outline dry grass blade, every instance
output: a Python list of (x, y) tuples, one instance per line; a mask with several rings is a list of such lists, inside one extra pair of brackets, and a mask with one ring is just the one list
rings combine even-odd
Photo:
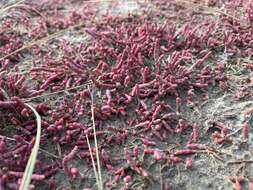
[(15, 7), (21, 3), (25, 1), (23, 0), (21, 0), (13, 4), (9, 5), (8, 5), (5, 7), (1, 9), (0, 8), (0, 13), (1, 15), (6, 11), (10, 9)]
[(36, 117), (37, 123), (37, 131), (35, 143), (30, 156), (22, 179), (21, 184), (19, 188), (19, 190), (27, 190), (29, 189), (29, 185), (31, 181), (31, 179), (35, 165), (36, 160), (39, 148), (41, 133), (41, 118), (39, 114), (37, 112), (31, 105), (27, 104), (24, 104), (28, 107), (33, 111)]
[(91, 95), (91, 107), (92, 119), (93, 125), (92, 123), (93, 129), (94, 139), (96, 151), (97, 166), (98, 168), (98, 176), (100, 185), (98, 186), (100, 186), (99, 189), (102, 190), (103, 190), (103, 184), (101, 172), (100, 160), (99, 158), (98, 145), (96, 135), (95, 123), (94, 108), (94, 103), (93, 92), (91, 91), (89, 85), (88, 88)]
[(76, 25), (75, 25), (69, 28), (64, 29), (49, 35), (49, 36), (42, 38), (41, 39), (32, 41), (25, 45), (20, 48), (19, 48), (12, 52), (0, 58), (0, 62), (1, 61), (15, 54), (20, 52), (21, 51), (31, 47), (34, 45), (44, 43), (52, 39), (57, 37), (57, 36), (61, 35), (70, 30), (75, 28), (76, 27), (82, 26), (84, 24), (78, 24)]
[[(217, 8), (209, 7), (200, 3), (201, 4), (197, 4), (190, 1), (182, 0), (176, 0), (176, 2), (180, 2), (184, 4), (183, 6), (185, 6), (193, 8), (201, 8), (210, 13), (216, 13), (224, 15), (233, 19), (241, 23), (243, 23), (245, 22), (241, 20), (236, 17), (221, 10)], [(187, 6), (188, 5), (190, 6)]]
[(90, 93), (91, 95), (91, 104), (92, 120), (93, 124), (92, 125), (93, 129), (94, 137), (96, 152), (96, 157), (98, 169), (96, 166), (93, 155), (91, 147), (87, 133), (86, 135), (86, 140), (88, 145), (89, 151), (91, 158), (93, 169), (95, 176), (97, 185), (99, 190), (103, 190), (103, 184), (101, 174), (100, 160), (99, 159), (98, 147), (96, 135), (95, 123), (94, 114), (93, 97), (93, 96), (92, 92), (90, 92), (90, 88), (88, 85), (88, 89)]
[(89, 139), (86, 133), (86, 140), (88, 145), (89, 151), (91, 158), (93, 169), (95, 176), (97, 185), (99, 190), (100, 190), (100, 184), (98, 176), (97, 170), (93, 156), (92, 151), (90, 144)]

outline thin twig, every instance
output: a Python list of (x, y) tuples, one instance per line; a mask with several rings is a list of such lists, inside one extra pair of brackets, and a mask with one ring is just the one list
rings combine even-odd
[(48, 96), (50, 96), (65, 92), (71, 90), (77, 89), (83, 87), (89, 86), (92, 85), (92, 81), (88, 81), (87, 83), (77, 86), (69, 88), (67, 88), (63, 90), (56, 91), (51, 93), (44, 94), (39, 96), (35, 96), (30, 98), (27, 98), (23, 99), (24, 102), (28, 102), (34, 99), (41, 98)]
[(253, 163), (253, 160), (240, 160), (236, 161), (230, 161), (226, 163), (228, 164), (235, 164), (248, 163)]

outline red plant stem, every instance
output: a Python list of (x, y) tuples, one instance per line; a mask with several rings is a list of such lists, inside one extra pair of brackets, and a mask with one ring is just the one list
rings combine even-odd
[(53, 75), (46, 80), (40, 87), (40, 89), (45, 89), (43, 90), (47, 89), (50, 83), (61, 76), (63, 74), (59, 73), (61, 74), (57, 74)]
[(196, 150), (188, 149), (184, 149), (180, 150), (176, 150), (174, 153), (174, 155), (178, 156), (179, 155), (187, 155), (196, 153)]
[(78, 146), (75, 146), (71, 151), (71, 152), (64, 157), (62, 161), (62, 165), (64, 170), (67, 174), (71, 174), (69, 173), (70, 171), (68, 167), (68, 162), (73, 159), (76, 154), (77, 154), (78, 150)]
[(186, 148), (187, 147), (189, 149), (203, 150), (208, 149), (208, 146), (204, 144), (187, 144)]
[(12, 108), (16, 106), (17, 106), (18, 103), (15, 101), (0, 101), (0, 108), (7, 108), (5, 109), (9, 108), (7, 109)]
[(151, 141), (147, 139), (143, 138), (142, 137), (142, 141), (144, 145), (151, 146), (156, 146), (156, 142), (155, 141)]
[(169, 159), (170, 159), (170, 161), (174, 163), (183, 162), (183, 159), (179, 157), (171, 155)]
[(242, 133), (244, 138), (248, 138), (249, 137), (249, 133), (250, 125), (246, 123), (244, 125), (243, 123)]
[(6, 153), (2, 155), (4, 159), (5, 158), (8, 158), (15, 155), (16, 154), (18, 154), (24, 152), (27, 148), (28, 147), (25, 143), (25, 145), (23, 145), (17, 148), (16, 149)]
[(139, 152), (139, 148), (137, 144), (135, 144), (133, 150), (133, 154), (135, 158), (138, 158)]
[(193, 163), (192, 162), (192, 158), (186, 158), (185, 163), (186, 168), (191, 168)]
[(176, 112), (178, 115), (181, 111), (181, 105), (182, 101), (181, 103), (181, 98), (177, 97), (176, 100)]
[(195, 123), (192, 127), (193, 128), (192, 135), (192, 140), (193, 142), (197, 142), (199, 138), (199, 136), (200, 136), (198, 127)]
[[(45, 175), (39, 174), (32, 174), (31, 178), (32, 180), (41, 181), (45, 179)], [(15, 177), (22, 178), (24, 173), (23, 172), (9, 171), (8, 170), (8, 174)]]

